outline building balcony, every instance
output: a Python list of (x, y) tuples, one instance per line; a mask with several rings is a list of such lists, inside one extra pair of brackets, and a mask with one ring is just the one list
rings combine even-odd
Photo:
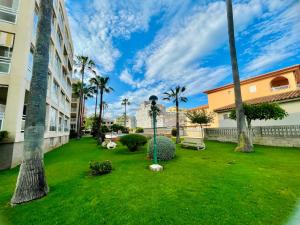
[[(13, 8), (8, 6), (9, 2), (5, 3), (2, 1), (0, 1), (0, 20), (6, 22), (15, 24), (17, 19), (17, 7)], [(14, 0), (16, 1), (18, 0)]]
[(3, 73), (7, 74), (10, 73), (11, 61), (11, 59), (9, 58), (4, 57), (0, 57), (0, 74)]
[(282, 85), (280, 86), (272, 87), (271, 89), (272, 91), (276, 91), (288, 89), (291, 87), (288, 85)]

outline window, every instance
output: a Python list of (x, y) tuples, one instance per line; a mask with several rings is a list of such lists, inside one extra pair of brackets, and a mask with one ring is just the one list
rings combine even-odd
[(67, 132), (69, 131), (69, 118), (67, 117), (65, 117), (64, 124), (64, 131)]
[(0, 73), (9, 73), (10, 71), (11, 59), (13, 50), (14, 40), (14, 34), (9, 33), (5, 32), (0, 32)]
[(17, 12), (19, 4), (19, 0), (0, 0), (0, 20), (12, 23), (15, 23), (17, 18)]
[(63, 39), (62, 34), (59, 28), (58, 27), (57, 34), (57, 43), (58, 47), (60, 50), (61, 51), (63, 44)]
[(229, 118), (229, 114), (225, 113), (227, 114), (223, 114), (223, 118), (224, 120), (228, 120)]
[(56, 51), (55, 60), (55, 65), (56, 71), (58, 78), (61, 78), (62, 74), (62, 64), (59, 56), (57, 52)]
[(29, 57), (28, 56), (28, 61), (27, 76), (27, 80), (30, 81), (32, 77), (33, 61), (33, 50), (30, 50)]
[(275, 91), (287, 89), (289, 88), (289, 80), (286, 78), (282, 76), (281, 76), (274, 78), (271, 82), (271, 87), (272, 91)]
[(51, 106), (50, 113), (50, 131), (56, 131), (57, 127), (57, 110), (52, 107)]
[(255, 93), (256, 91), (256, 85), (253, 85), (249, 87), (249, 92), (251, 93)]
[(63, 108), (65, 107), (65, 95), (62, 91), (60, 97), (60, 103)]
[(0, 111), (0, 132), (3, 128), (4, 120), (4, 114), (5, 116), (4, 111), (2, 112)]
[(59, 121), (58, 130), (61, 132), (63, 129), (63, 116), (60, 112)]
[(58, 103), (59, 93), (59, 86), (58, 84), (54, 79), (51, 92), (52, 100), (56, 103)]
[(37, 29), (38, 23), (38, 10), (36, 7), (34, 11), (33, 24), (33, 31), (32, 36), (33, 40), (36, 40)]
[(53, 56), (54, 46), (52, 42), (53, 41), (50, 41), (49, 52), (49, 64), (52, 65), (53, 60)]

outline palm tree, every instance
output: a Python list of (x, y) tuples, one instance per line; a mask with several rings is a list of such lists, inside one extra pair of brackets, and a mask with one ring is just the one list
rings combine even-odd
[(85, 72), (90, 72), (95, 73), (95, 69), (94, 71), (95, 64), (93, 60), (92, 60), (87, 56), (76, 56), (75, 61), (75, 66), (78, 68), (74, 71), (76, 72), (79, 71), (81, 75), (81, 85), (79, 99), (78, 115), (77, 126), (77, 139), (81, 138), (80, 137), (82, 120), (81, 121), (82, 116), (82, 112), (83, 94), (83, 89)]
[(43, 157), (43, 145), (45, 128), (46, 106), (47, 87), (48, 75), (49, 54), (49, 50), (51, 30), (52, 6), (53, 2), (52, 0), (41, 0), (40, 5), (36, 44), (33, 60), (33, 69), (29, 95), (27, 109), (27, 115), (25, 127), (24, 138), (23, 159), (21, 164), (14, 194), (11, 201), (11, 204), (19, 204), (41, 198), (47, 195), (49, 189), (46, 181)]
[(124, 125), (125, 129), (126, 127), (127, 123), (126, 125), (127, 117), (127, 106), (131, 104), (132, 103), (130, 103), (128, 98), (123, 98), (125, 99), (122, 99), (121, 105), (124, 105), (125, 109), (124, 114)]
[(102, 120), (103, 104), (103, 97), (104, 93), (109, 93), (113, 91), (113, 88), (109, 87), (108, 85), (109, 81), (109, 77), (105, 77), (97, 75), (95, 77), (91, 78), (91, 82), (95, 84), (97, 87), (99, 91), (100, 95), (100, 110), (98, 118), (97, 127), (97, 135), (99, 145), (103, 141), (101, 137)]
[(176, 141), (177, 145), (180, 141), (179, 126), (179, 102), (187, 102), (188, 100), (187, 98), (182, 96), (183, 92), (187, 89), (183, 86), (184, 87), (180, 87), (179, 85), (173, 89), (171, 88), (169, 92), (165, 92), (164, 95), (167, 96), (163, 98), (163, 100), (172, 101), (175, 103), (176, 107), (176, 131), (177, 129), (176, 136)]
[(103, 104), (103, 110), (102, 108), (103, 112), (102, 114), (103, 116), (104, 119), (104, 113), (106, 108), (107, 110), (109, 106), (107, 102), (103, 101), (102, 106)]
[(78, 113), (78, 117), (81, 117), (77, 119), (78, 122), (78, 120), (80, 121), (79, 126), (82, 127), (82, 124), (84, 115), (85, 105), (85, 101), (89, 98), (93, 96), (94, 91), (94, 87), (90, 85), (82, 84), (79, 80), (78, 82), (73, 84), (72, 87), (72, 94), (77, 98), (79, 98), (81, 93), (81, 87), (83, 87), (83, 100), (81, 110), (79, 115)]
[(230, 51), (231, 62), (232, 66), (232, 70), (234, 85), (235, 98), (236, 112), (237, 123), (238, 139), (238, 144), (235, 150), (238, 151), (245, 152), (249, 152), (253, 151), (253, 146), (249, 137), (247, 130), (245, 117), (242, 99), (241, 93), (240, 82), (237, 59), (235, 43), (234, 27), (233, 14), (232, 5), (232, 1), (230, 0), (226, 0), (227, 11), (228, 31)]

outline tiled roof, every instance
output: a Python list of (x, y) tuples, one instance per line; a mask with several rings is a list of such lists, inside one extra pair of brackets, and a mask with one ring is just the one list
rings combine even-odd
[[(300, 90), (294, 90), (296, 91), (287, 92), (274, 95), (271, 95), (267, 96), (244, 101), (247, 104), (252, 105), (264, 103), (278, 102), (282, 102), (293, 99), (300, 98)], [(227, 111), (235, 108), (235, 104), (231, 104), (214, 110), (216, 112)]]
[(194, 111), (201, 110), (209, 108), (209, 105), (205, 104), (207, 105), (202, 105), (195, 108), (190, 109), (188, 110), (189, 112)]
[[(296, 65), (288, 67), (278, 70), (274, 71), (264, 74), (246, 79), (241, 81), (241, 85), (254, 82), (255, 81), (268, 78), (271, 77), (277, 76), (290, 72), (295, 72), (300, 73), (300, 64)], [(212, 93), (234, 87), (232, 83), (220, 87), (209, 90), (204, 91), (203, 93), (209, 94)]]

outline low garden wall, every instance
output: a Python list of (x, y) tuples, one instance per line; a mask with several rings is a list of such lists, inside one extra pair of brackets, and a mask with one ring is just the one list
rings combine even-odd
[[(251, 131), (253, 138), (253, 142), (254, 144), (274, 146), (291, 147), (300, 147), (300, 125), (290, 125), (288, 126), (273, 126), (253, 127)], [(205, 140), (215, 140), (223, 142), (237, 142), (237, 128), (205, 128)]]

